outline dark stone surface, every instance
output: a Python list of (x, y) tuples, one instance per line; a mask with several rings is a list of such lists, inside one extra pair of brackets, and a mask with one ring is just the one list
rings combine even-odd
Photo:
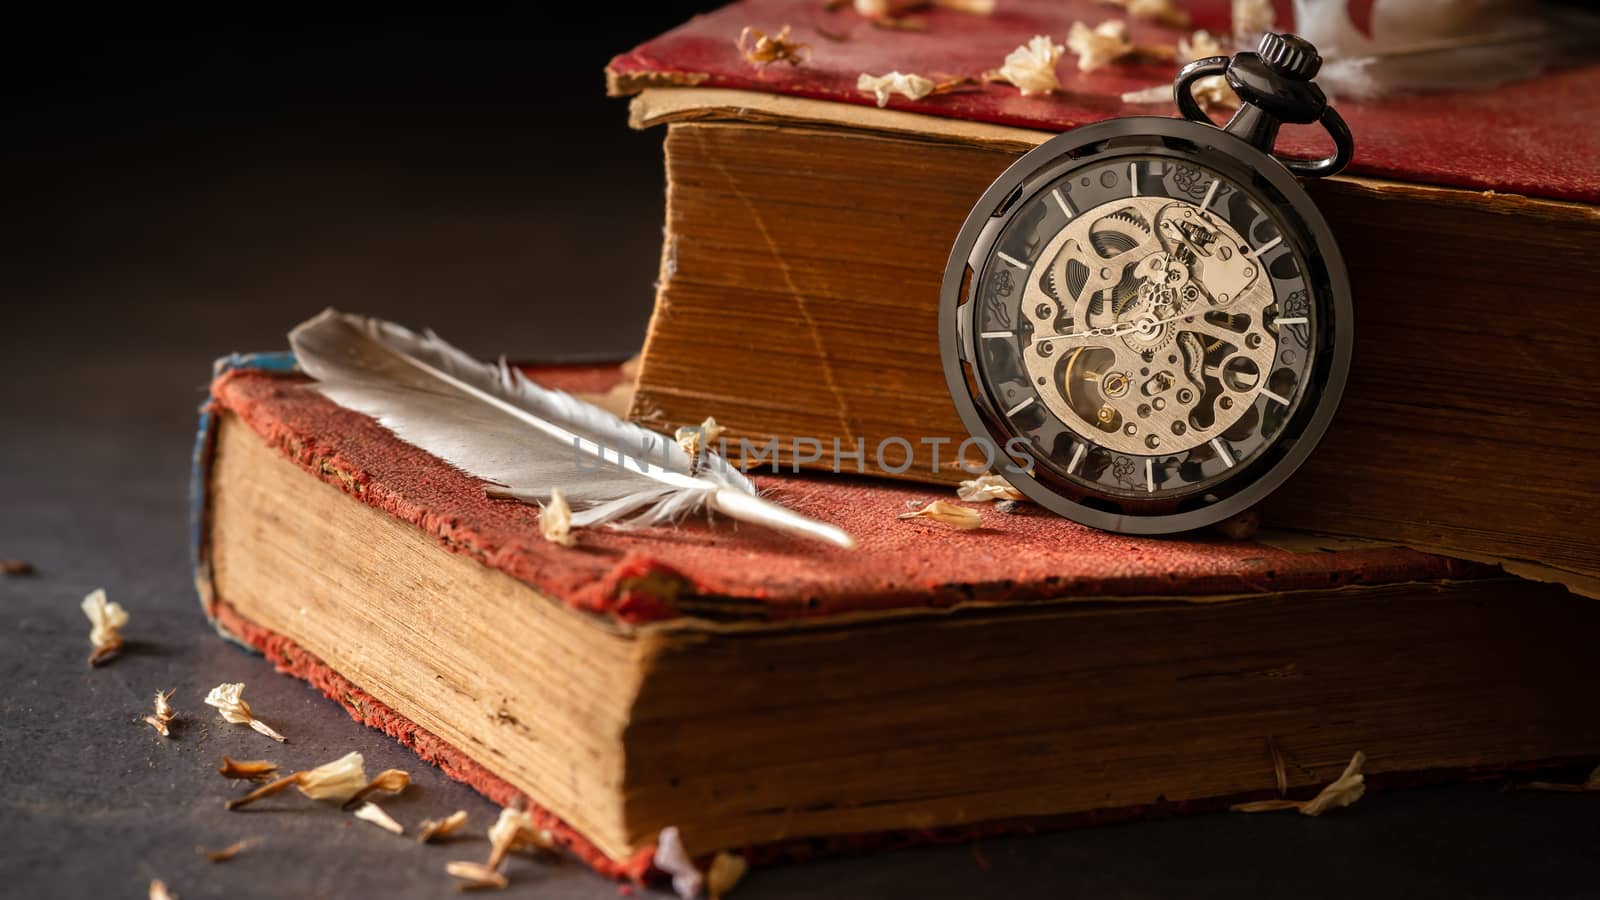
[[(359, 749), (372, 772), (395, 765), (413, 772), (414, 787), (384, 806), (406, 825), (464, 807), (479, 835), (496, 810), (314, 692), (209, 632), (193, 595), (186, 544), (186, 477), (194, 417), (213, 357), (231, 350), (281, 349), (285, 329), (328, 303), (433, 326), (476, 352), (533, 355), (624, 353), (637, 344), (650, 301), (661, 223), (658, 136), (628, 133), (621, 104), (600, 99), (598, 71), (608, 53), (687, 14), (659, 9), (549, 51), (557, 35), (525, 40), (525, 23), (371, 26), (290, 39), (266, 29), (98, 25), (17, 31), (11, 83), (37, 86), (12, 104), (12, 137), (0, 149), (9, 171), (0, 321), (0, 556), (34, 562), (38, 575), (0, 577), (0, 895), (21, 897), (142, 896), (151, 877), (162, 877), (181, 898), (447, 896), (446, 860), (482, 858), (484, 840), (423, 848), (293, 794), (235, 814), (221, 807), (239, 789), (214, 773), (222, 754), (304, 768)], [(1596, 896), (1597, 796), (1514, 792), (1492, 784), (1380, 794), (1329, 817), (1210, 815), (769, 869), (753, 873), (737, 897), (1199, 896)], [(607, 899), (618, 889), (579, 866), (517, 860), (511, 863), (512, 895)], [(100, 586), (131, 611), (127, 650), (103, 669), (89, 670), (81, 596)], [(258, 714), (291, 738), (286, 746), (221, 721), (200, 700), (212, 685), (238, 679)], [(140, 722), (156, 690), (174, 688), (180, 720), (170, 741)], [(250, 836), (263, 842), (231, 862), (213, 866), (198, 854)]]

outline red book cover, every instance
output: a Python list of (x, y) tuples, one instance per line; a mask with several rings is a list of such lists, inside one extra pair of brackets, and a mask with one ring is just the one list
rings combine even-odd
[[(691, 86), (733, 88), (871, 106), (875, 98), (857, 90), (858, 75), (901, 71), (936, 79), (974, 78), (999, 67), (1007, 54), (1037, 34), (1063, 43), (1074, 21), (1092, 24), (1123, 15), (1121, 10), (1092, 0), (1003, 0), (989, 16), (936, 7), (915, 14), (926, 26), (916, 30), (886, 29), (856, 14), (849, 4), (826, 4), (813, 0), (748, 0), (699, 17), (612, 60), (606, 71), (613, 93), (631, 93), (650, 86)], [(1417, 94), (1364, 102), (1334, 98), (1355, 136), (1356, 154), (1347, 174), (1594, 203), (1600, 198), (1600, 64), (1552, 71), (1536, 78), (1486, 90)], [(1080, 73), (1070, 52), (1057, 67), (1062, 91), (1026, 97), (1009, 84), (982, 83), (912, 101), (896, 95), (888, 106), (916, 113), (1055, 132), (1112, 117), (1177, 114), (1175, 104), (1129, 104), (1121, 94), (1171, 82), (1178, 64), (1115, 65)], [(1228, 33), (1228, 2), (1197, 0), (1179, 4), (1193, 13), (1190, 28), (1180, 29), (1129, 18), (1129, 31), (1134, 44), (1173, 44), (1196, 28)], [(784, 27), (809, 50), (801, 64), (752, 65), (736, 44), (747, 26), (772, 35)], [(1322, 158), (1331, 145), (1315, 126), (1286, 128), (1278, 152), (1301, 158)], [(1287, 3), (1277, 3), (1279, 29), (1293, 27)], [(1358, 28), (1371, 3), (1351, 3)]]
[[(1292, 550), (1284, 541), (1138, 538), (1099, 532), (1023, 504), (1011, 512), (978, 503), (984, 527), (968, 532), (898, 516), (931, 499), (950, 499), (948, 490), (863, 480), (762, 475), (756, 481), (772, 499), (851, 531), (861, 545), (852, 552), (726, 522), (689, 521), (676, 528), (585, 529), (580, 552), (541, 540), (536, 506), (486, 497), (482, 483), (392, 435), (375, 420), (333, 404), (294, 372), (292, 356), (281, 354), (222, 360), (205, 409), (195, 453), (193, 527), (196, 580), (205, 610), (223, 633), (266, 654), (281, 670), (310, 682), (357, 719), (398, 739), (425, 759), (504, 805), (525, 795), (469, 754), (415, 724), (293, 641), (240, 615), (213, 585), (208, 540), (210, 467), (219, 417), (232, 416), (311, 477), (418, 529), (439, 546), (527, 584), (552, 600), (628, 628), (687, 616), (752, 621), (824, 619), (871, 612), (1064, 602), (1213, 604), (1285, 593), (1500, 577), (1496, 568), (1380, 545), (1327, 548), (1308, 539)], [(753, 860), (994, 834), (1031, 824), (975, 824), (749, 848)], [(653, 872), (648, 848), (622, 859), (610, 857), (532, 797), (532, 814), (568, 851), (610, 876), (643, 879)], [(556, 387), (604, 391), (616, 375), (584, 368), (529, 370), (540, 381)], [(1056, 824), (1079, 824), (1137, 815), (1137, 809), (1076, 814)]]

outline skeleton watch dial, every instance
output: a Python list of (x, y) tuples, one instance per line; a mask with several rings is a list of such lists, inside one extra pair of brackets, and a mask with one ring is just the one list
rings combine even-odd
[[(1276, 128), (1249, 121), (1229, 134), (1205, 120), (1137, 118), (1113, 120), (1064, 134), (1023, 157), (978, 202), (957, 240), (944, 281), (941, 327), (947, 382), (971, 434), (1005, 448), (1006, 478), (1039, 504), (1090, 525), (1131, 533), (1161, 533), (1199, 527), (1244, 510), (1276, 487), (1304, 460), (1331, 420), (1348, 370), (1352, 338), (1349, 288), (1336, 244), (1320, 214), (1287, 166), (1268, 154)], [(1300, 166), (1309, 174), (1329, 174), (1348, 158), (1348, 134), (1324, 106), (1320, 113), (1344, 156)], [(1196, 63), (1183, 79), (1211, 71)], [(1230, 62), (1221, 58), (1201, 62), (1213, 68)]]
[(977, 367), (1015, 435), (1025, 437), (1037, 458), (1089, 490), (1168, 497), (1198, 490), (1261, 453), (1293, 410), (1315, 354), (1315, 317), (1307, 306), (1305, 269), (1264, 204), (1214, 171), (1196, 163), (1136, 155), (1083, 168), (1057, 179), (1025, 203), (997, 237), (983, 269), (974, 316), (979, 338)]

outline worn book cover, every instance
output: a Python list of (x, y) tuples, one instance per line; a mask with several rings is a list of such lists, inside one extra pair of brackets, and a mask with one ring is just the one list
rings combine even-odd
[[(978, 77), (1035, 34), (1062, 39), (1074, 22), (1098, 22), (1121, 14), (1091, 1), (1004, 4), (990, 17), (932, 8), (918, 32), (884, 29), (846, 9), (782, 0), (755, 0), (702, 16), (611, 61), (611, 89), (633, 93), (633, 124), (665, 130), (668, 207), (659, 290), (631, 414), (668, 431), (714, 414), (735, 441), (780, 442), (784, 461), (928, 481), (964, 478), (947, 453), (941, 472), (915, 438), (957, 445), (967, 436), (948, 394), (936, 328), (940, 282), (955, 233), (980, 193), (1023, 152), (1065, 129), (1115, 116), (1176, 114), (1173, 103), (1126, 103), (1121, 94), (1170, 82), (1177, 64), (1119, 64), (1081, 73), (1070, 54), (1057, 66), (1061, 90), (1034, 97)], [(1355, 135), (1356, 155), (1346, 174), (1307, 185), (1347, 259), (1355, 309), (1355, 354), (1345, 398), (1317, 452), (1261, 508), (1269, 523), (1399, 542), (1418, 548), (1504, 564), (1520, 573), (1600, 596), (1600, 521), (1588, 513), (1600, 495), (1587, 437), (1600, 419), (1590, 373), (1600, 366), (1600, 320), (1585, 312), (1595, 253), (1600, 253), (1599, 67), (1589, 64), (1482, 90), (1334, 101)], [(974, 82), (916, 100), (892, 95), (883, 109), (855, 78), (891, 70)], [(771, 34), (784, 26), (807, 49), (800, 62), (758, 65), (745, 58), (737, 41), (747, 27)], [(1291, 156), (1321, 156), (1327, 139), (1311, 129), (1288, 128), (1278, 144)], [(912, 466), (881, 464), (875, 450), (909, 434), (920, 453)], [(1132, 19), (1135, 43), (1171, 44), (1188, 31)], [(1197, 3), (1190, 28), (1227, 29), (1226, 3)], [(836, 452), (866, 446), (864, 465)], [(799, 441), (820, 443), (821, 455), (806, 454)]]
[[(648, 878), (661, 829), (675, 826), (696, 857), (730, 849), (764, 860), (1225, 806), (1230, 799), (1306, 793), (1334, 778), (1359, 749), (1377, 783), (1409, 783), (1580, 756), (1600, 748), (1600, 731), (1584, 713), (1596, 665), (1581, 645), (1600, 609), (1555, 587), (1509, 578), (1493, 568), (1380, 544), (1339, 545), (1287, 534), (1247, 541), (1138, 539), (1094, 531), (1029, 508), (975, 504), (982, 527), (966, 532), (904, 514), (949, 495), (942, 490), (861, 480), (763, 476), (761, 489), (798, 511), (847, 528), (861, 544), (852, 551), (705, 520), (674, 527), (583, 530), (572, 548), (541, 539), (536, 506), (486, 496), (484, 485), (312, 390), (287, 355), (223, 359), (203, 413), (194, 472), (194, 553), (200, 598), (217, 627), (501, 804), (524, 798), (565, 849), (611, 876)], [(605, 378), (579, 372), (584, 390), (604, 390)]]

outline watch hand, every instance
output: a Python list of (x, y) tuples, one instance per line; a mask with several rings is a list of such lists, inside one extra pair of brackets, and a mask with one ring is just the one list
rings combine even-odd
[(1034, 337), (1031, 342), (1035, 344), (1058, 340), (1065, 340), (1098, 337), (1116, 337), (1146, 329), (1150, 329), (1179, 320), (1192, 318), (1192, 312), (1150, 322), (1140, 322), (1136, 321), (1116, 323), (1106, 327), (1087, 331)]

